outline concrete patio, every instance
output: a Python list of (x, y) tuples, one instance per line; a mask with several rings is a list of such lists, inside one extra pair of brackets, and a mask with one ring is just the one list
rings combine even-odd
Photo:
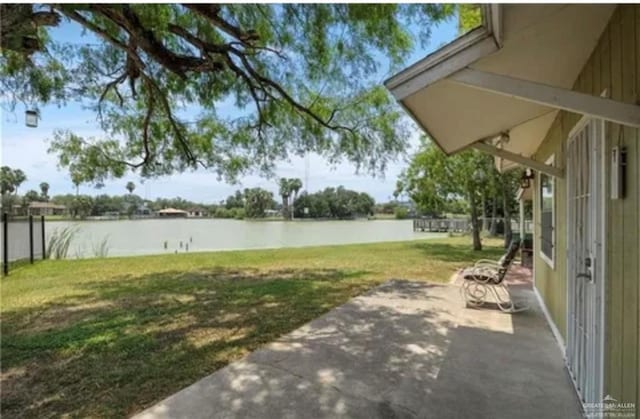
[(434, 284), (393, 280), (339, 307), (273, 343), (199, 381), (139, 414), (137, 419), (166, 418), (502, 418), (582, 418), (579, 402), (563, 364), (562, 355), (545, 321), (526, 276), (517, 269), (512, 279), (515, 297), (531, 305), (530, 311), (511, 315), (492, 309), (470, 309), (463, 306), (456, 284)]

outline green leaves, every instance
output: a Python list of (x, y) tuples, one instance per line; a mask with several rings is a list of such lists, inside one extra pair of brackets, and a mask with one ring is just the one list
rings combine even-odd
[(461, 34), (465, 33), (482, 25), (482, 12), (481, 5), (477, 4), (461, 4), (457, 7), (459, 8), (458, 15), (458, 32)]
[(409, 166), (401, 175), (398, 184), (398, 190), (407, 193), (423, 212), (439, 214), (448, 210), (450, 204), (455, 203), (459, 197), (464, 197), (468, 202), (475, 198), (476, 194), (489, 183), (487, 177), (496, 171), (491, 157), (474, 150), (468, 150), (447, 157), (436, 145), (423, 137), (421, 148), (414, 156)]
[(274, 207), (275, 203), (272, 193), (262, 188), (252, 188), (250, 189), (245, 189), (243, 199), (244, 197), (244, 208), (245, 216), (249, 218), (264, 218), (266, 210)]
[(12, 169), (7, 166), (2, 166), (0, 169), (0, 191), (2, 196), (12, 193), (16, 193), (19, 187), (27, 178), (23, 171), (19, 169)]
[[(91, 139), (78, 137), (72, 133), (55, 133), (50, 151), (58, 155), (60, 166), (71, 171), (74, 178), (82, 182), (99, 182), (109, 177), (120, 177), (130, 170), (148, 178), (203, 167), (216, 173), (229, 181), (250, 170), (270, 175), (276, 161), (313, 151), (332, 161), (349, 160), (359, 169), (374, 173), (383, 172), (388, 162), (406, 149), (408, 136), (405, 118), (394, 101), (380, 85), (388, 60), (393, 67), (401, 63), (416, 42), (427, 40), (431, 26), (453, 15), (454, 9), (445, 5), (346, 4), (221, 5), (194, 4), (76, 5), (51, 5), (51, 12), (92, 33), (97, 43), (64, 46), (46, 35), (46, 26), (40, 26), (39, 38), (44, 48), (26, 52), (16, 45), (3, 49), (0, 65), (3, 86), (15, 100), (42, 104), (77, 100), (95, 111), (105, 136)], [(24, 6), (5, 6), (28, 16), (21, 21), (3, 21), (8, 31), (29, 16)], [(235, 110), (221, 109), (221, 104), (235, 104)]]
[[(352, 218), (358, 216), (367, 216), (373, 213), (375, 202), (373, 198), (367, 194), (345, 189), (342, 185), (337, 188), (329, 188), (312, 194), (304, 193), (294, 202), (294, 210), (296, 218), (336, 218), (341, 219)], [(309, 212), (304, 212), (306, 207)]]

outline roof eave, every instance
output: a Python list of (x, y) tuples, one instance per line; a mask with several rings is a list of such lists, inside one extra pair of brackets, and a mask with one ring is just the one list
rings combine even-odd
[(386, 80), (383, 84), (399, 102), (408, 96), (429, 85), (436, 82), (486, 56), (498, 50), (502, 44), (501, 35), (501, 18), (500, 5), (483, 5), (483, 25), (476, 28), (455, 39), (421, 60)]

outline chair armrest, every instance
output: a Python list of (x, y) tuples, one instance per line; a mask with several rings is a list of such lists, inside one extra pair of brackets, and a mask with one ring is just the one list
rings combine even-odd
[(490, 266), (501, 267), (500, 263), (498, 261), (486, 259), (482, 259), (475, 262), (474, 266)]
[(486, 283), (496, 278), (499, 274), (499, 268), (495, 266), (487, 265), (483, 265), (479, 266), (475, 266), (469, 269), (468, 274), (470, 276), (477, 282)]

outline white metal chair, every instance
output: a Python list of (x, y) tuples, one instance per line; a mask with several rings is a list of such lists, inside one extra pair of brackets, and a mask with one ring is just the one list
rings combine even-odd
[[(462, 274), (463, 278), (463, 282), (461, 286), (461, 293), (467, 306), (478, 307), (482, 306), (489, 302), (495, 302), (500, 310), (504, 312), (513, 313), (525, 310), (529, 307), (517, 304), (513, 301), (507, 285), (504, 280), (520, 246), (520, 240), (514, 240), (511, 243), (506, 254), (497, 261), (485, 259), (478, 260), (473, 266), (464, 270)], [(493, 296), (495, 301), (490, 301), (488, 296)]]

